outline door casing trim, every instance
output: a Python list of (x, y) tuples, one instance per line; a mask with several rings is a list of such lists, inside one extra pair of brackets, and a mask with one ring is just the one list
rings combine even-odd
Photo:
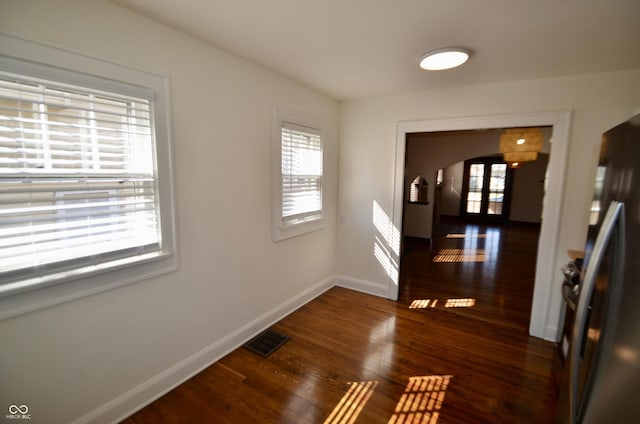
[[(572, 114), (571, 110), (552, 111), (451, 118), (404, 121), (397, 122), (392, 219), (393, 224), (401, 233), (402, 227), (406, 141), (407, 134), (419, 132), (431, 132), (495, 128), (553, 126), (553, 133), (548, 166), (548, 177), (542, 217), (542, 223), (537, 255), (536, 272), (529, 330), (530, 335), (547, 340), (555, 341), (557, 337), (557, 323), (549, 322), (549, 310), (557, 276), (558, 248), (558, 237), (560, 226), (561, 208), (564, 191), (566, 167)], [(398, 282), (390, 280), (388, 298), (398, 300), (399, 290)], [(400, 258), (391, 258), (400, 264)]]

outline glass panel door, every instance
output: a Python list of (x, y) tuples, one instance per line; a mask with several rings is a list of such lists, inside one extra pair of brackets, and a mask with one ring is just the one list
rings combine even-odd
[(507, 166), (506, 164), (497, 164), (495, 163), (491, 165), (489, 189), (487, 215), (502, 215), (503, 211), (504, 197)]
[(484, 218), (494, 220), (501, 220), (508, 215), (509, 181), (510, 172), (507, 165), (500, 158), (486, 157), (465, 162), (465, 173), (462, 213), (468, 217)]
[(484, 183), (484, 171), (485, 165), (482, 163), (475, 163), (470, 165), (469, 172), (469, 180), (468, 185), (469, 187), (466, 200), (467, 203), (465, 212), (477, 214), (481, 213), (482, 205), (482, 194)]

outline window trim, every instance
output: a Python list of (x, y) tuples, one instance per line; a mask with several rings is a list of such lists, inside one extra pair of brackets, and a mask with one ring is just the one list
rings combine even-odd
[(86, 268), (61, 274), (59, 278), (48, 278), (45, 283), (38, 284), (28, 280), (14, 283), (14, 287), (0, 295), (0, 320), (119, 287), (173, 271), (178, 267), (175, 238), (175, 220), (170, 117), (169, 81), (168, 77), (120, 64), (92, 57), (73, 51), (14, 37), (0, 33), (0, 42), (3, 46), (3, 51), (0, 55), (0, 67), (6, 71), (77, 85), (83, 85), (106, 91), (114, 91), (150, 97), (153, 105), (156, 159), (156, 174), (158, 190), (158, 205), (160, 212), (160, 230), (163, 250), (136, 259), (126, 258), (112, 262), (107, 266), (97, 266), (90, 269)]
[[(323, 195), (321, 210), (318, 218), (298, 222), (288, 223), (283, 223), (283, 211), (282, 204), (283, 200), (282, 167), (282, 128), (286, 123), (296, 126), (305, 127), (313, 130), (318, 133), (322, 141), (323, 169), (322, 176), (326, 175), (325, 163), (324, 134), (324, 120), (300, 113), (277, 108), (273, 109), (272, 125), (272, 240), (276, 242), (325, 228), (325, 200)], [(324, 184), (322, 184), (320, 192), (324, 194)]]

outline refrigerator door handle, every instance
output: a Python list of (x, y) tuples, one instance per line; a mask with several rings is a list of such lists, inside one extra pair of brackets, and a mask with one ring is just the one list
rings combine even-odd
[[(576, 424), (578, 417), (578, 379), (582, 340), (583, 340), (587, 321), (589, 305), (600, 266), (608, 245), (617, 225), (624, 225), (623, 213), (624, 207), (623, 202), (612, 201), (599, 231), (585, 274), (580, 290), (575, 321), (572, 332), (571, 353), (569, 357), (569, 396), (570, 424)], [(624, 229), (622, 228), (620, 234), (624, 234)]]

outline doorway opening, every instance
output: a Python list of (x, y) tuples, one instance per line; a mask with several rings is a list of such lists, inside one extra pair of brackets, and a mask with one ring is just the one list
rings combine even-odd
[[(553, 311), (549, 314), (554, 284), (556, 280), (555, 265), (562, 262), (562, 258), (558, 258), (557, 239), (559, 224), (560, 208), (564, 184), (564, 165), (566, 161), (570, 112), (562, 111), (464, 118), (402, 122), (398, 124), (396, 148), (396, 166), (392, 220), (395, 227), (404, 231), (403, 225), (409, 215), (413, 213), (405, 201), (405, 155), (407, 147), (407, 137), (413, 133), (430, 133), (456, 131), (476, 131), (480, 129), (492, 129), (526, 127), (551, 127), (553, 134), (553, 143), (551, 147), (546, 182), (545, 204), (543, 209), (536, 257), (534, 290), (531, 305), (531, 315), (528, 334), (548, 340), (555, 340), (557, 336), (557, 323), (553, 315), (559, 315), (559, 311)], [(389, 282), (389, 298), (398, 299), (399, 287), (397, 283)], [(426, 227), (431, 227), (433, 222), (431, 218), (422, 221)], [(436, 175), (435, 170), (442, 168), (434, 164), (434, 171), (424, 175)], [(427, 206), (428, 214), (432, 219), (433, 207)], [(426, 228), (430, 236), (433, 228)]]
[[(545, 178), (551, 127), (538, 128), (545, 135), (542, 151), (535, 160), (516, 168), (511, 167), (497, 151), (503, 129), (447, 132), (415, 133), (407, 135), (405, 167), (408, 175), (417, 172), (435, 177), (434, 194), (423, 208), (406, 203), (402, 234), (403, 246), (398, 283), (400, 291), (399, 300), (410, 303), (433, 290), (445, 299), (471, 298), (478, 302), (475, 307), (463, 312), (470, 317), (490, 321), (495, 325), (516, 326), (522, 331), (528, 330), (533, 291), (537, 244), (540, 231), (543, 184)], [(430, 219), (428, 207), (432, 205), (434, 209), (431, 228), (421, 223)], [(529, 180), (539, 187), (539, 196), (535, 196)], [(534, 213), (521, 213), (524, 208)], [(512, 202), (515, 207), (511, 215)]]

